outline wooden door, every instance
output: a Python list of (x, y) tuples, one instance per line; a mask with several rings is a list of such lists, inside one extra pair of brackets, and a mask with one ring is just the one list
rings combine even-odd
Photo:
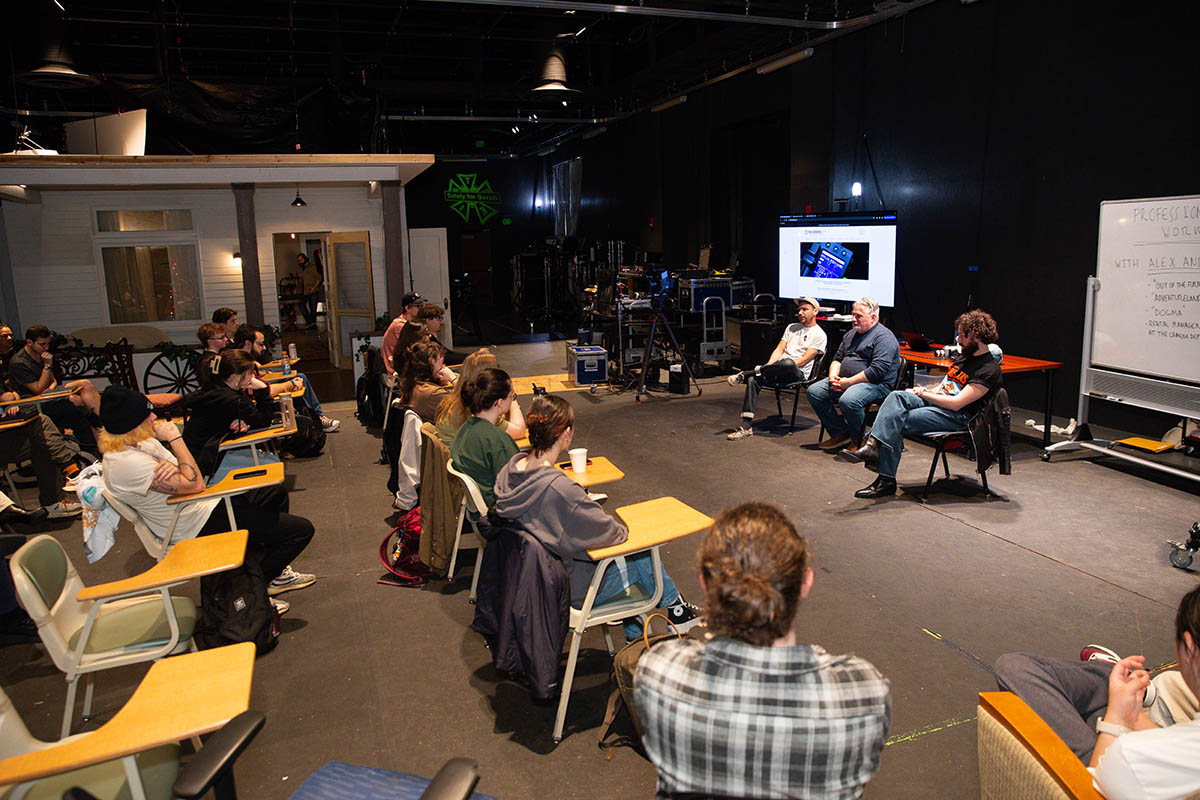
[(330, 233), (327, 238), (327, 299), (330, 360), (336, 368), (349, 369), (353, 366), (354, 331), (370, 331), (374, 329), (375, 309), (369, 231)]
[(412, 290), (422, 295), (428, 302), (440, 305), (445, 309), (444, 323), (438, 338), (448, 348), (453, 348), (453, 329), (450, 304), (451, 290), (448, 264), (446, 228), (411, 228), (409, 232), (410, 266), (413, 285)]

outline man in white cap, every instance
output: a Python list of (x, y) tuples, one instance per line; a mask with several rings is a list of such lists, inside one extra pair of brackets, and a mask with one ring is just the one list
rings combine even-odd
[(728, 377), (730, 385), (745, 383), (746, 387), (740, 427), (726, 437), (730, 440), (740, 440), (753, 435), (752, 422), (759, 392), (764, 385), (785, 385), (809, 378), (827, 346), (827, 335), (815, 321), (820, 305), (814, 297), (802, 297), (797, 300), (797, 322), (789, 325), (767, 362), (750, 370), (738, 372)]

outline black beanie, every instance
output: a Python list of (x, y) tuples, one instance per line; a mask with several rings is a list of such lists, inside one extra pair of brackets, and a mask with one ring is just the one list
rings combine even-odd
[(127, 433), (142, 424), (153, 411), (153, 405), (144, 394), (120, 385), (114, 384), (105, 389), (101, 398), (100, 418), (102, 426), (109, 434), (116, 435)]

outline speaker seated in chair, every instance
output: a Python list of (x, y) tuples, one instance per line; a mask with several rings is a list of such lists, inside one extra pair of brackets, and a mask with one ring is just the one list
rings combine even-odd
[(736, 373), (728, 378), (731, 384), (745, 383), (746, 387), (740, 427), (726, 437), (730, 440), (739, 440), (753, 435), (752, 422), (759, 392), (764, 385), (775, 390), (778, 412), (781, 417), (780, 391), (790, 390), (795, 391), (789, 433), (793, 432), (800, 387), (808, 385), (823, 376), (819, 369), (822, 357), (828, 350), (826, 334), (816, 322), (819, 304), (813, 297), (798, 299), (797, 322), (789, 325), (766, 363), (751, 370)]
[(996, 324), (986, 312), (975, 310), (962, 315), (955, 321), (962, 352), (954, 361), (944, 379), (934, 387), (920, 386), (890, 393), (882, 404), (870, 434), (862, 445), (848, 452), (852, 459), (875, 465), (878, 477), (872, 484), (856, 492), (855, 497), (872, 499), (893, 495), (897, 492), (896, 473), (901, 457), (904, 435), (967, 430), (968, 423), (979, 416), (1000, 388), (1002, 377), (1000, 365), (987, 346), (997, 338)]

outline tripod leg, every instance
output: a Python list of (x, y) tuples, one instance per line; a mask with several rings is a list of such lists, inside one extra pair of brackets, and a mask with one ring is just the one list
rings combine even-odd
[(696, 387), (698, 397), (702, 395), (702, 389), (693, 374), (682, 350), (679, 345), (671, 327), (668, 321), (663, 317), (663, 321), (666, 331), (669, 336), (674, 349), (680, 358), (683, 369), (686, 373), (689, 379)]
[(651, 326), (643, 357), (637, 392), (635, 396), (635, 401), (639, 403), (645, 394), (645, 386), (647, 374), (659, 317), (656, 314), (652, 319)]

